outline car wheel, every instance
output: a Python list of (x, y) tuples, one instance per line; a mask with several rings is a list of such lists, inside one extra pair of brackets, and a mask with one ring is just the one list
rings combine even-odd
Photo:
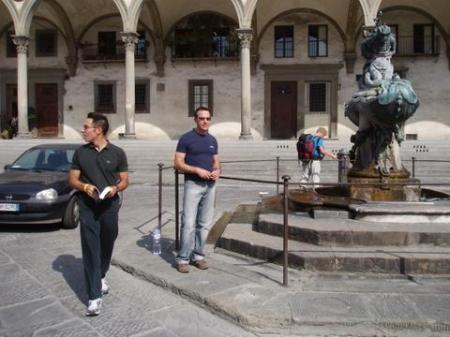
[(73, 229), (77, 227), (79, 223), (79, 203), (78, 198), (75, 194), (69, 201), (68, 205), (67, 205), (62, 224), (62, 228), (67, 229)]

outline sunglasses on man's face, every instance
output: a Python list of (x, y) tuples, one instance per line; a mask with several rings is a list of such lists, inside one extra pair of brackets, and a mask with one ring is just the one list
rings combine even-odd
[(198, 120), (203, 121), (210, 121), (211, 119), (211, 117), (197, 117)]

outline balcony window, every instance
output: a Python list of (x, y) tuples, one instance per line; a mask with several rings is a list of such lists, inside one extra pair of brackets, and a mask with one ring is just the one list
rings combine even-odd
[(206, 107), (207, 106), (212, 115), (213, 107), (213, 80), (189, 80), (189, 107), (188, 116), (193, 117), (196, 109), (201, 106)]
[(37, 57), (52, 57), (57, 56), (57, 31), (53, 29), (45, 29), (41, 30), (36, 30), (35, 34), (36, 48), (35, 52)]
[(136, 59), (145, 59), (146, 57), (147, 42), (146, 40), (145, 31), (138, 31), (138, 40), (135, 49), (135, 55)]
[(109, 32), (98, 32), (98, 44), (97, 46), (98, 50), (98, 54), (99, 56), (108, 57), (115, 56), (116, 54), (116, 32), (112, 31), (107, 31)]
[(436, 51), (435, 48), (434, 25), (430, 24), (414, 24), (414, 54), (435, 54)]
[(135, 109), (136, 113), (149, 113), (149, 105), (150, 107), (149, 100), (149, 82), (147, 81), (138, 81), (137, 79), (135, 86)]
[(293, 26), (275, 26), (274, 36), (275, 42), (274, 40), (275, 58), (289, 58), (294, 56), (293, 30)]
[(172, 47), (172, 58), (219, 58), (238, 57), (239, 46), (238, 41), (235, 31), (237, 27), (236, 23), (225, 17), (214, 14), (194, 14), (183, 20), (174, 27), (170, 43)]
[(96, 82), (95, 85), (95, 111), (103, 113), (115, 113), (116, 109), (115, 82)]
[(12, 38), (14, 34), (12, 31), (9, 31), (6, 35), (6, 51), (7, 57), (17, 57), (17, 49), (12, 39)]
[(310, 25), (308, 28), (308, 57), (324, 57), (328, 56), (328, 45), (327, 41), (328, 29), (327, 25)]

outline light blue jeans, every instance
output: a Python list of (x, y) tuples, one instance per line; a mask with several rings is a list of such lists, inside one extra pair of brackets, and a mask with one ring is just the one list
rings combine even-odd
[(186, 180), (184, 187), (183, 212), (181, 218), (181, 232), (180, 249), (177, 256), (177, 263), (189, 263), (189, 261), (196, 261), (204, 259), (204, 255), (203, 251), (210, 228), (212, 224), (214, 212), (214, 208), (215, 190), (216, 186), (215, 181), (198, 181)]
[(320, 178), (321, 164), (320, 160), (311, 160), (309, 161), (302, 161), (301, 164), (302, 173), (300, 182), (303, 183), (307, 183), (312, 182), (314, 183), (313, 187), (317, 187), (320, 182)]

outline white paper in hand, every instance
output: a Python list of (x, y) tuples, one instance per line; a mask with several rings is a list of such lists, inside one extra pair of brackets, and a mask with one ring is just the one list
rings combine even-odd
[(100, 192), (98, 188), (95, 186), (94, 186), (96, 194), (98, 198), (99, 199), (103, 200), (106, 196), (112, 189), (112, 187), (111, 186), (107, 186), (104, 190)]

